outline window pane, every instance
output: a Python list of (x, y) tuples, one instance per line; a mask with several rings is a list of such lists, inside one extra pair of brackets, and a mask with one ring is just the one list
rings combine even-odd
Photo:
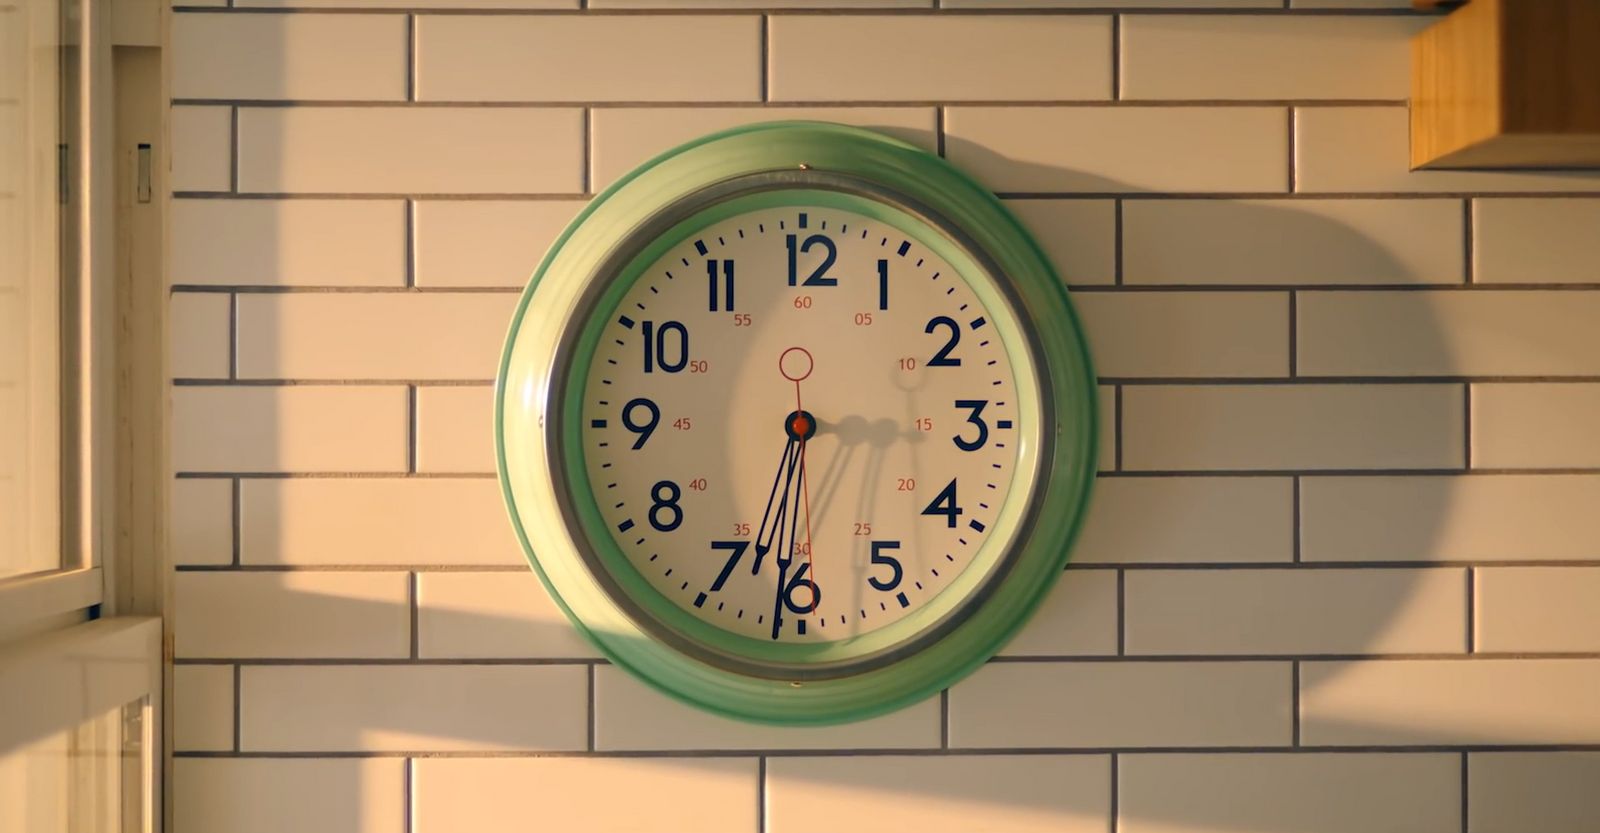
[(152, 772), (147, 729), (148, 700), (142, 700), (110, 711), (75, 728), (60, 731), (0, 755), (0, 829), (9, 833), (143, 833), (149, 829), (149, 809), (144, 801)]
[(64, 56), (60, 2), (56, 0), (0, 0), (0, 577), (61, 568), (60, 523), (60, 289), (63, 203), (70, 195), (63, 185), (64, 142), (61, 69)]

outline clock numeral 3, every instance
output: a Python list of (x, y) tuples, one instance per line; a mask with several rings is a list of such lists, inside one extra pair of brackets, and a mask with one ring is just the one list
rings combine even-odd
[(967, 422), (977, 426), (977, 438), (968, 441), (958, 434), (953, 439), (954, 444), (963, 451), (971, 452), (982, 448), (987, 442), (989, 430), (987, 424), (981, 417), (982, 411), (988, 405), (988, 400), (955, 400), (954, 405), (958, 408), (968, 409), (972, 412), (968, 415)]

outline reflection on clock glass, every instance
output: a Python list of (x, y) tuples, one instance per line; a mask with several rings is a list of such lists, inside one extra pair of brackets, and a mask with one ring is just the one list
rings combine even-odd
[(608, 316), (583, 387), (582, 442), (588, 475), (602, 515), (624, 556), (660, 593), (705, 622), (754, 639), (822, 643), (867, 634), (920, 610), (973, 564), (1015, 486), (1020, 446), (1038, 432), (1037, 415), (1019, 409), (1015, 380), (1030, 371), (1008, 352), (999, 333), (1012, 319), (982, 304), (969, 281), (988, 281), (983, 275), (962, 275), (927, 246), (886, 223), (836, 208), (790, 206), (750, 211), (702, 228), (651, 264)]

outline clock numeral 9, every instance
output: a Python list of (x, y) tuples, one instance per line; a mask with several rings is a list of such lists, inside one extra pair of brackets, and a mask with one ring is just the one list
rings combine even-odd
[(872, 565), (886, 565), (890, 568), (891, 574), (887, 580), (880, 580), (874, 576), (868, 576), (868, 584), (876, 590), (887, 592), (891, 591), (898, 587), (903, 577), (903, 569), (898, 559), (888, 555), (881, 554), (881, 550), (895, 550), (901, 547), (901, 541), (871, 541), (871, 561)]
[[(678, 502), (681, 497), (681, 489), (675, 482), (664, 480), (656, 483), (651, 489), (652, 505), (648, 514), (648, 520), (653, 528), (661, 532), (669, 532), (679, 528), (683, 519), (683, 512)], [(669, 515), (671, 520), (663, 520), (661, 515)]]
[[(657, 326), (655, 321), (646, 320), (641, 323), (643, 347), (643, 365), (645, 373), (653, 373), (658, 365), (666, 373), (679, 373), (687, 366), (689, 353), (689, 335), (684, 325), (677, 321), (666, 321)], [(675, 357), (669, 357), (669, 353), (676, 353)]]
[[(798, 243), (797, 235), (791, 233), (785, 237), (788, 253), (788, 286), (837, 286), (837, 279), (825, 276), (836, 260), (837, 256), (835, 244), (824, 234), (813, 234), (806, 238), (803, 243)], [(815, 246), (820, 244), (824, 249), (824, 260), (803, 282), (799, 282), (798, 267), (798, 256), (809, 251)]]
[[(643, 447), (660, 422), (661, 415), (658, 406), (651, 400), (647, 398), (636, 398), (627, 402), (621, 411), (621, 418), (625, 428), (629, 431), (638, 435), (632, 446), (632, 450), (638, 450)], [(642, 408), (646, 413), (649, 421), (641, 423), (634, 420), (636, 410)]]

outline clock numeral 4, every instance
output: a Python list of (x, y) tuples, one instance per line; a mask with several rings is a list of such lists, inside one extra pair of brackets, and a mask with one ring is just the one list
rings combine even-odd
[(921, 514), (932, 516), (946, 516), (948, 528), (955, 528), (957, 524), (957, 516), (964, 514), (964, 510), (957, 504), (957, 479), (952, 479), (942, 491), (922, 510)]

